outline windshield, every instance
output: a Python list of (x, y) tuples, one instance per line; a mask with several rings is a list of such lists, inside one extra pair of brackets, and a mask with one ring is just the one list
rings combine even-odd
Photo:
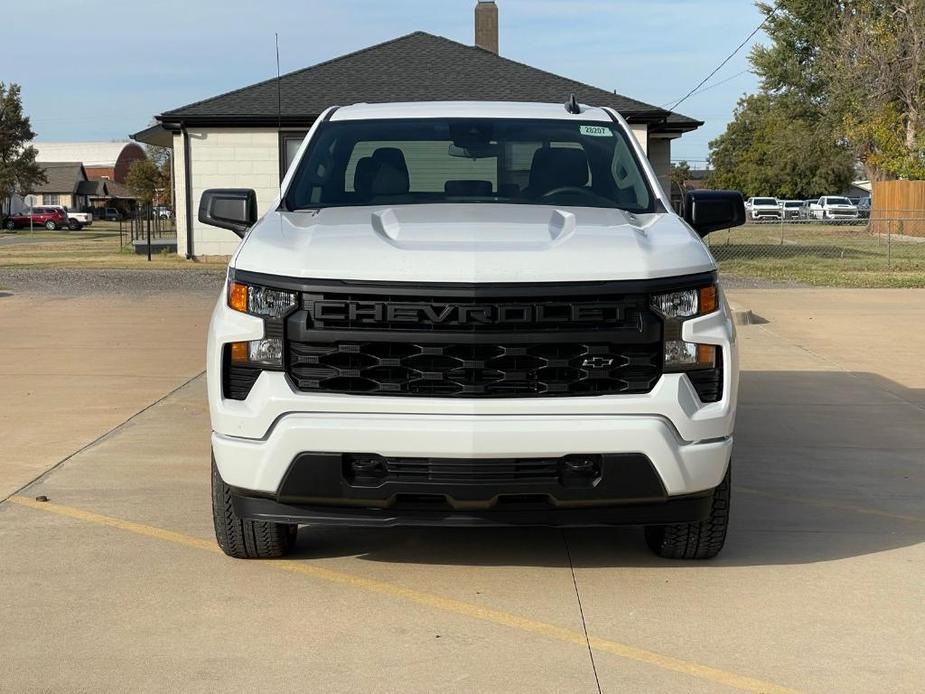
[(351, 121), (324, 124), (313, 139), (309, 150), (299, 163), (285, 198), (287, 209), (439, 203), (510, 203), (617, 208), (635, 212), (654, 212), (656, 202), (626, 136), (616, 123), (505, 119), (418, 119)]
[(800, 201), (786, 201), (784, 204), (785, 207), (792, 208), (798, 207), (802, 206), (803, 203)]
[(830, 205), (851, 205), (851, 202), (847, 198), (843, 197), (829, 197), (826, 202)]
[(752, 201), (754, 205), (778, 205), (777, 200), (772, 198), (756, 198)]

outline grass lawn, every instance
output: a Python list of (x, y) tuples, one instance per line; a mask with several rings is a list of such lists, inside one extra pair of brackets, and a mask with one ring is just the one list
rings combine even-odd
[(837, 226), (813, 224), (751, 224), (728, 231), (716, 232), (708, 237), (708, 244), (723, 273), (741, 277), (752, 277), (822, 286), (867, 287), (925, 287), (925, 240), (894, 235), (890, 238), (870, 234), (864, 225)]
[[(121, 246), (117, 223), (113, 229), (94, 224), (92, 228), (71, 232), (63, 231), (53, 232), (44, 230), (31, 233), (24, 231), (0, 233), (0, 268), (94, 268), (103, 269), (188, 268), (200, 266), (189, 262), (174, 252), (155, 253), (149, 263), (145, 255), (135, 255), (130, 242), (124, 238), (125, 246)], [(214, 264), (201, 264), (208, 267)]]

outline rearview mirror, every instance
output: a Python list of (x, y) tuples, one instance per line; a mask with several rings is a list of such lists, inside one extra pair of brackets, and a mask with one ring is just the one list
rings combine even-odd
[(732, 191), (696, 190), (689, 192), (685, 195), (683, 217), (688, 224), (696, 231), (701, 238), (716, 230), (731, 228), (745, 223), (745, 210), (743, 197), (740, 193)]
[(257, 201), (255, 191), (250, 189), (210, 189), (203, 192), (200, 201), (198, 216), (200, 222), (213, 226), (231, 230), (240, 237), (244, 236), (246, 232), (257, 220)]

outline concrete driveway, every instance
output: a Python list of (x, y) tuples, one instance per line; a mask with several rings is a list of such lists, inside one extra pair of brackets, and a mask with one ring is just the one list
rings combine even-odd
[[(638, 530), (301, 529), (297, 554), (288, 561), (240, 562), (221, 556), (212, 539), (208, 486), (208, 419), (202, 376), (202, 335), (213, 295), (115, 300), (92, 292), (72, 302), (15, 295), (0, 299), (3, 399), (0, 499), (40, 476), (0, 505), (0, 692), (117, 691), (520, 692), (921, 691), (925, 676), (925, 587), (921, 568), (925, 559), (925, 379), (917, 357), (925, 348), (925, 292), (911, 290), (737, 290), (732, 297), (770, 322), (740, 328), (744, 367), (735, 460), (733, 526), (722, 557), (704, 564), (661, 561), (648, 554)], [(121, 357), (104, 361), (101, 347), (114, 342)]]

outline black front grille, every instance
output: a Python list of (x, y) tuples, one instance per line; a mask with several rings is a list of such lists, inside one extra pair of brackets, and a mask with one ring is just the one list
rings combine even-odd
[(288, 371), (293, 382), (300, 390), (379, 395), (405, 395), (452, 397), (559, 396), (649, 392), (660, 376), (660, 352), (657, 345), (630, 346), (605, 343), (460, 344), (450, 343), (371, 343), (338, 341), (334, 343), (288, 343)]
[(528, 285), (373, 285), (320, 282), (301, 290), (301, 308), (286, 318), (286, 370), (292, 384), (301, 391), (374, 395), (482, 398), (489, 397), (570, 396), (649, 393), (662, 372), (662, 320), (649, 309), (649, 292), (638, 284), (605, 283)]

